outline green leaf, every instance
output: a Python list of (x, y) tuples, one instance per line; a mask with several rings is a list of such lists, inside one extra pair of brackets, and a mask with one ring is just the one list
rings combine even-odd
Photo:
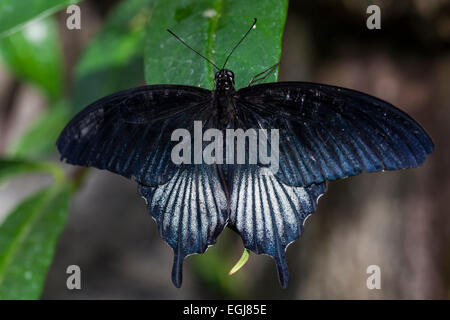
[[(254, 18), (258, 19), (256, 27), (236, 50), (230, 59), (226, 67), (235, 73), (237, 88), (246, 86), (254, 75), (263, 71), (279, 61), (281, 53), (281, 41), (287, 10), (288, 0), (249, 0), (245, 1), (231, 0), (202, 0), (198, 1), (190, 0), (171, 1), (159, 0), (155, 5), (151, 20), (147, 30), (147, 40), (145, 62), (146, 81), (150, 84), (167, 83), (198, 86), (213, 89), (214, 70), (213, 66), (187, 48), (165, 30), (169, 28), (194, 48), (221, 67), (232, 48), (242, 37), (251, 25)], [(274, 72), (266, 81), (276, 81), (278, 72)]]
[(62, 92), (63, 76), (63, 68), (62, 55), (57, 26), (54, 20), (50, 17), (34, 21), (20, 31), (13, 34), (0, 40), (0, 55), (1, 59), (8, 69), (14, 74), (25, 81), (29, 81), (43, 90), (50, 98), (55, 99), (61, 96)]
[(52, 261), (58, 238), (66, 222), (71, 191), (71, 184), (62, 184), (47, 188), (34, 194), (17, 206), (0, 227), (0, 299), (39, 299), (42, 290), (47, 271)]
[(86, 48), (76, 67), (75, 74), (75, 86), (74, 103), (77, 111), (97, 99), (120, 90), (136, 86), (144, 80), (144, 67), (143, 63), (145, 28), (151, 16), (154, 0), (123, 0), (108, 17), (103, 29)]
[(248, 260), (250, 256), (250, 252), (248, 249), (244, 249), (243, 253), (241, 257), (238, 261), (229, 272), (229, 273), (227, 274), (232, 275), (238, 271), (245, 265)]
[(6, 153), (9, 157), (24, 158), (40, 157), (52, 152), (56, 151), (56, 141), (61, 131), (70, 119), (70, 109), (65, 101), (61, 101), (50, 108), (47, 112), (37, 119), (35, 123), (17, 140), (8, 146)]
[(30, 173), (43, 172), (52, 174), (54, 178), (57, 183), (61, 183), (64, 179), (64, 172), (61, 167), (57, 164), (50, 162), (40, 162), (18, 159), (0, 159), (0, 184), (9, 179), (15, 176)]
[(245, 277), (245, 273), (234, 274), (232, 278), (228, 275), (230, 258), (228, 255), (230, 251), (229, 240), (229, 234), (226, 233), (221, 236), (221, 242), (209, 248), (205, 253), (191, 256), (191, 265), (193, 270), (200, 279), (206, 284), (208, 288), (213, 289), (222, 297), (226, 299), (247, 299), (249, 295), (247, 283)]
[(20, 29), (29, 21), (35, 18), (44, 17), (51, 14), (64, 7), (80, 2), (80, 0), (0, 0), (0, 38), (8, 35)]
[[(247, 86), (252, 77), (279, 62), (281, 54), (281, 42), (287, 11), (288, 0), (250, 0), (246, 1), (230, 0), (182, 0), (176, 1), (158, 0), (153, 9), (152, 17), (147, 28), (145, 55), (145, 76), (147, 84), (184, 84), (212, 89), (215, 71), (212, 65), (187, 48), (165, 30), (170, 29), (183, 39), (191, 46), (219, 66), (222, 66), (228, 54), (250, 27), (254, 18), (258, 19), (256, 27), (232, 55), (226, 67), (235, 73), (237, 88)], [(214, 246), (202, 255), (196, 255), (192, 257), (193, 270), (210, 286), (227, 298), (245, 298), (247, 293), (243, 273), (228, 277), (228, 265), (225, 253)], [(277, 81), (277, 72), (273, 72), (265, 81)]]

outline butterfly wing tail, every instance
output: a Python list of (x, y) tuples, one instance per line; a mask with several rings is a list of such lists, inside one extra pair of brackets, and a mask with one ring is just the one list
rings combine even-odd
[[(287, 287), (289, 279), (289, 274), (285, 256), (285, 252), (288, 245), (299, 237), (305, 220), (312, 213), (316, 210), (318, 198), (326, 191), (326, 183), (311, 185), (307, 187), (296, 187), (288, 186), (280, 182), (273, 174), (255, 166), (236, 166), (232, 176), (234, 176), (231, 195), (231, 210), (230, 221), (241, 234), (245, 247), (259, 254), (262, 253), (272, 256), (275, 260), (278, 271), (280, 283), (283, 288)], [(237, 201), (244, 198), (245, 201)]]
[(278, 273), (279, 281), (283, 289), (287, 288), (289, 280), (289, 273), (285, 255), (285, 247), (281, 247), (277, 249), (277, 253), (276, 256), (272, 256), (275, 260)]
[(218, 236), (225, 226), (227, 219), (227, 204), (226, 197), (218, 178), (217, 167), (209, 165), (189, 165), (179, 170), (170, 181), (163, 185), (157, 186), (149, 186), (139, 185), (139, 192), (147, 202), (149, 211), (157, 223), (160, 235), (174, 249), (174, 262), (172, 272), (172, 281), (176, 287), (180, 287), (182, 282), (182, 267), (184, 258), (191, 254), (204, 252), (209, 246), (214, 244)]
[(183, 262), (185, 257), (180, 250), (181, 246), (178, 246), (178, 248), (174, 250), (174, 260), (172, 270), (172, 281), (174, 285), (178, 288), (180, 288), (182, 283), (182, 270)]

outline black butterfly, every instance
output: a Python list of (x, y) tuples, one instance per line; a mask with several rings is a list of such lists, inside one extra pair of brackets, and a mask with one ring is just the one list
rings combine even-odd
[[(62, 159), (72, 164), (106, 169), (138, 181), (140, 194), (146, 199), (150, 213), (155, 219), (162, 237), (174, 250), (172, 280), (177, 287), (181, 287), (183, 259), (189, 254), (202, 253), (215, 242), (217, 237), (227, 224), (241, 234), (245, 247), (255, 252), (268, 254), (276, 260), (281, 285), (286, 288), (289, 276), (285, 258), (286, 247), (299, 236), (306, 217), (315, 211), (318, 198), (326, 191), (326, 181), (347, 177), (361, 173), (417, 167), (423, 163), (434, 147), (428, 135), (411, 117), (388, 103), (360, 92), (333, 86), (303, 82), (283, 82), (253, 85), (235, 91), (233, 72), (223, 67), (215, 75), (215, 90), (179, 85), (155, 85), (138, 87), (107, 96), (91, 104), (74, 117), (62, 132), (57, 142)], [(203, 129), (258, 128), (279, 128), (279, 172), (268, 172), (263, 164), (175, 164), (171, 159), (171, 151), (174, 145), (170, 134), (181, 127), (192, 133), (194, 121), (202, 121)], [(266, 73), (262, 73), (251, 84), (263, 78)], [(250, 29), (232, 51), (247, 35)]]

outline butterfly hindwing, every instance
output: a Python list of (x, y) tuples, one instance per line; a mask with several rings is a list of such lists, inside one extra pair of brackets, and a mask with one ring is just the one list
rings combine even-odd
[[(258, 162), (254, 164), (249, 163), (249, 154), (256, 151), (260, 157), (261, 139), (266, 141), (267, 153), (273, 155), (277, 149), (274, 145), (278, 142), (272, 140), (272, 130), (276, 129), (270, 119), (265, 117), (259, 117), (257, 113), (250, 113), (240, 109), (236, 115), (236, 120), (233, 124), (234, 129), (241, 129), (249, 134), (253, 129), (258, 138), (258, 152), (250, 144), (250, 138), (240, 142), (234, 141), (235, 146), (244, 142), (246, 160), (244, 164), (228, 165), (227, 170), (230, 194), (230, 211), (229, 222), (240, 234), (247, 249), (259, 254), (266, 254), (272, 256), (276, 262), (280, 283), (283, 287), (287, 287), (289, 276), (285, 254), (287, 246), (299, 237), (306, 218), (316, 210), (318, 198), (325, 193), (326, 183), (312, 184), (306, 187), (300, 186), (291, 186), (284, 183), (278, 178), (275, 169), (278, 166), (273, 163), (265, 164)], [(270, 159), (274, 161), (279, 161), (275, 158)]]
[(211, 105), (211, 95), (209, 90), (194, 87), (165, 85), (139, 87), (108, 96), (95, 102), (76, 115), (65, 128), (58, 139), (57, 144), (62, 159), (72, 164), (95, 167), (101, 169), (106, 169), (137, 181), (146, 185), (157, 185), (167, 182), (179, 168), (171, 160), (171, 151), (175, 142), (171, 141), (172, 132), (176, 129), (183, 128), (191, 131), (194, 119), (202, 119)]
[[(415, 167), (423, 163), (427, 154), (433, 151), (433, 143), (423, 129), (410, 117), (388, 103), (360, 92), (331, 86), (308, 83), (294, 82), (255, 85), (223, 97), (216, 96), (224, 93), (194, 87), (167, 85), (146, 86), (128, 90), (111, 95), (93, 103), (78, 114), (64, 129), (57, 142), (61, 158), (72, 164), (94, 167), (111, 171), (136, 180), (139, 184), (139, 192), (145, 198), (150, 213), (156, 220), (161, 237), (174, 249), (172, 280), (177, 287), (181, 286), (183, 259), (192, 253), (203, 253), (216, 239), (227, 223), (241, 234), (245, 247), (257, 253), (268, 254), (275, 259), (281, 284), (286, 288), (289, 277), (285, 256), (286, 247), (299, 236), (306, 218), (316, 210), (318, 198), (326, 191), (326, 180), (333, 180), (361, 173)], [(229, 129), (240, 129), (242, 133), (257, 130), (249, 139), (258, 137), (258, 151), (250, 149), (249, 144), (232, 140), (233, 150), (245, 150), (245, 163), (208, 164), (195, 162), (175, 164), (171, 156), (177, 141), (172, 141), (172, 135), (178, 128), (195, 137), (194, 121), (202, 121), (202, 131), (218, 127), (223, 134)], [(261, 152), (265, 147), (259, 143), (260, 138), (265, 139), (272, 161), (269, 165), (260, 159), (253, 163), (248, 162), (255, 157), (251, 152)], [(201, 140), (202, 150), (189, 152), (192, 161), (210, 142)], [(277, 130), (278, 134), (272, 135), (272, 130)]]
[(146, 200), (149, 211), (156, 221), (161, 237), (174, 249), (174, 262), (172, 272), (172, 281), (177, 287), (181, 287), (182, 277), (182, 264), (185, 257), (194, 253), (203, 253), (211, 245), (215, 243), (217, 237), (223, 229), (227, 221), (227, 201), (225, 193), (220, 182), (218, 167), (214, 165), (183, 165), (167, 183), (156, 187), (139, 185), (139, 192)]
[(232, 171), (230, 222), (240, 233), (245, 247), (259, 254), (268, 254), (274, 258), (277, 266), (280, 282), (283, 288), (287, 287), (289, 276), (285, 255), (286, 247), (299, 237), (306, 218), (316, 210), (318, 198), (325, 192), (326, 184), (313, 184), (307, 187), (297, 187), (289, 186), (279, 181), (277, 177), (269, 169), (254, 165), (236, 165)]
[(406, 114), (388, 103), (363, 93), (352, 90), (326, 85), (298, 82), (279, 82), (252, 86), (238, 91), (238, 106), (257, 121), (264, 121), (267, 126), (280, 129), (279, 156), (280, 167), (277, 175), (284, 183), (295, 186), (307, 186), (313, 183), (320, 183), (326, 180), (332, 180), (358, 174), (364, 171), (370, 172), (417, 167), (425, 161), (426, 155), (431, 153), (434, 147), (432, 141), (422, 127)]

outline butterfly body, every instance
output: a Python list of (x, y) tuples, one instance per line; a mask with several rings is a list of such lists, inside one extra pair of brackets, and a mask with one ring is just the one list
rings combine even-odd
[[(176, 286), (181, 286), (182, 260), (189, 254), (203, 252), (216, 241), (217, 236), (227, 224), (242, 235), (245, 247), (256, 252), (270, 254), (276, 261), (282, 286), (286, 287), (289, 279), (285, 257), (285, 248), (300, 235), (305, 218), (316, 210), (318, 198), (325, 192), (326, 182), (360, 173), (416, 167), (423, 163), (427, 154), (433, 152), (433, 143), (423, 129), (409, 116), (386, 102), (357, 91), (326, 85), (302, 82), (283, 82), (255, 85), (238, 90), (234, 90), (234, 76), (229, 70), (221, 70), (216, 75), (216, 87), (213, 91), (189, 86), (165, 85), (146, 86), (128, 90), (103, 98), (82, 110), (64, 129), (56, 143), (63, 159), (69, 163), (106, 169), (137, 181), (141, 195), (146, 199), (150, 212), (157, 222), (160, 234), (173, 249), (175, 254), (172, 279)], [(279, 170), (273, 173), (260, 164), (212, 163), (173, 164), (170, 153), (174, 145), (171, 137), (174, 130), (182, 128), (194, 136), (194, 121), (201, 121), (204, 130), (214, 128), (222, 132), (228, 129), (279, 129)], [(207, 143), (201, 140), (200, 146)]]
[[(136, 181), (139, 192), (146, 201), (149, 212), (156, 221), (160, 235), (174, 250), (172, 281), (177, 287), (181, 287), (183, 259), (190, 254), (201, 253), (216, 242), (217, 237), (227, 225), (240, 234), (245, 247), (257, 253), (269, 254), (275, 260), (281, 285), (286, 288), (289, 278), (285, 255), (286, 247), (300, 236), (305, 219), (316, 210), (318, 198), (326, 192), (326, 182), (362, 173), (418, 167), (434, 149), (433, 142), (421, 126), (405, 113), (386, 102), (361, 92), (328, 85), (304, 82), (280, 82), (251, 85), (265, 77), (266, 72), (256, 75), (248, 87), (235, 90), (234, 72), (217, 66), (197, 52), (217, 69), (214, 80), (214, 90), (182, 85), (153, 85), (129, 89), (103, 98), (86, 107), (69, 122), (58, 139), (57, 146), (63, 160), (71, 164), (105, 169)], [(242, 138), (226, 142), (224, 149), (214, 148), (215, 161), (204, 161), (205, 150), (231, 130)], [(234, 154), (225, 161), (219, 157), (230, 146), (247, 152), (240, 163)], [(270, 148), (270, 163), (263, 156), (252, 162), (252, 154)], [(251, 132), (256, 132), (265, 139), (251, 140)], [(185, 161), (174, 161), (174, 154), (185, 157)], [(209, 131), (210, 136), (207, 140), (201, 132)], [(182, 42), (190, 48), (184, 41), (169, 31)], [(228, 56), (225, 64), (241, 39)], [(178, 148), (184, 152), (172, 152)], [(267, 70), (273, 71), (277, 64)]]
[(234, 119), (236, 115), (235, 90), (234, 74), (231, 70), (223, 69), (216, 72), (215, 77), (215, 88), (212, 92), (212, 97), (215, 110), (216, 109), (214, 113), (216, 118), (215, 120), (218, 125), (218, 129), (225, 129)]

